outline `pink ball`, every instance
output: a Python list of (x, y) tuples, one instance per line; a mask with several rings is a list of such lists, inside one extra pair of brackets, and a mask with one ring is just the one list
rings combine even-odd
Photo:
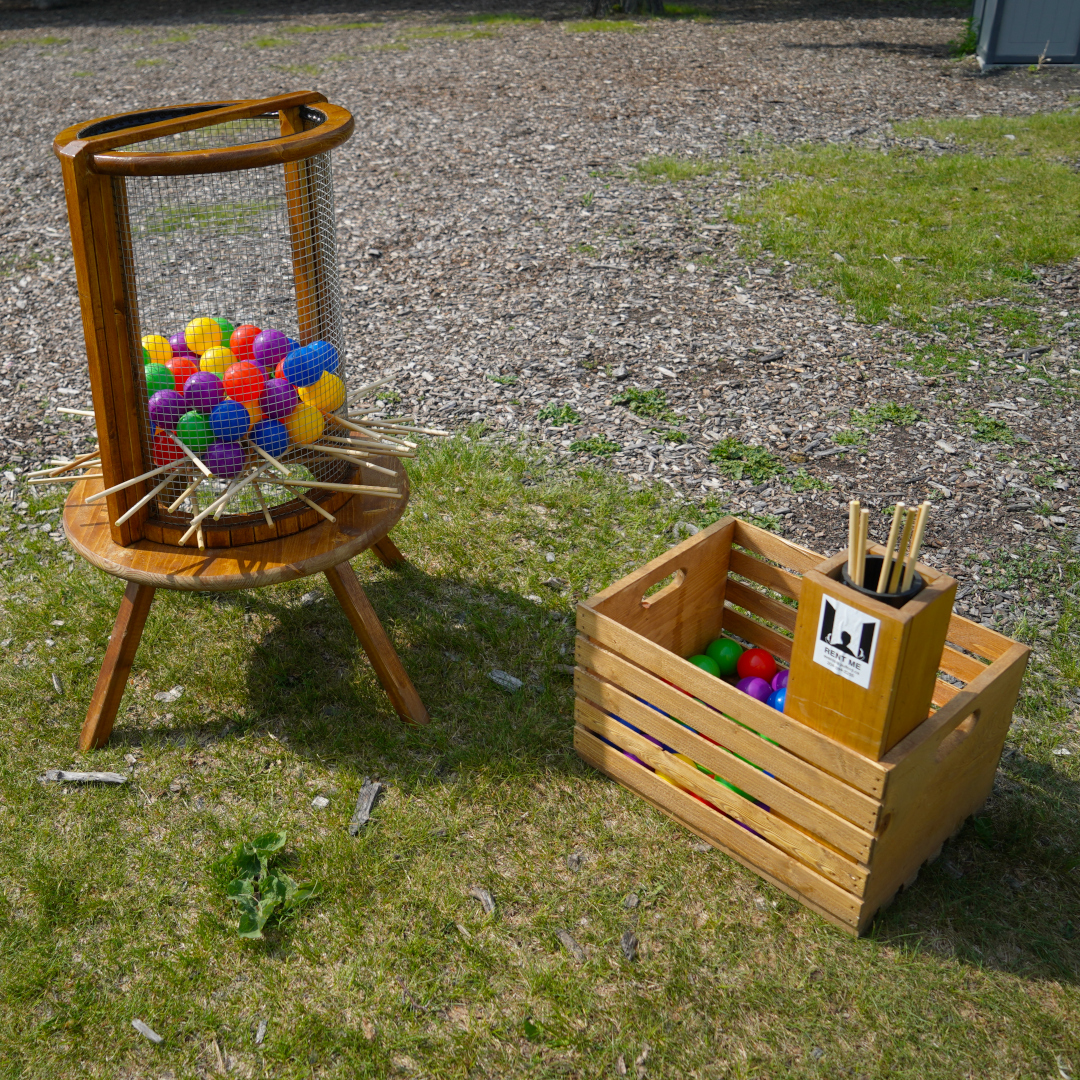
[(289, 340), (285, 334), (275, 329), (264, 329), (254, 339), (252, 343), (252, 351), (255, 361), (266, 371), (272, 371), (280, 360), (284, 359), (290, 348)]
[(763, 679), (755, 676), (751, 676), (741, 680), (736, 684), (738, 689), (762, 702), (767, 701), (773, 691), (769, 683)]
[(786, 688), (788, 685), (789, 671), (786, 669), (779, 669), (772, 679), (771, 684), (773, 691), (777, 691)]

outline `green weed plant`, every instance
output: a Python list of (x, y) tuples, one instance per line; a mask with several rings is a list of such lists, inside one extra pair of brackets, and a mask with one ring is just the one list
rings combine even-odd
[(763, 446), (751, 446), (733, 437), (723, 439), (711, 449), (709, 456), (718, 466), (721, 472), (737, 482), (748, 478), (755, 484), (763, 483), (781, 474), (784, 470), (783, 462)]
[(294, 913), (303, 904), (318, 895), (318, 885), (299, 885), (281, 869), (270, 865), (280, 854), (287, 840), (286, 832), (271, 832), (241, 843), (225, 865), (235, 875), (226, 888), (226, 897), (241, 908), (237, 935), (247, 939), (262, 939), (264, 929), (271, 920), (281, 921)]

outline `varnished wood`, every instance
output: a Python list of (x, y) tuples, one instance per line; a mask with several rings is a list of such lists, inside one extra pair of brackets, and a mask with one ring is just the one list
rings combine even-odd
[(261, 543), (215, 548), (218, 538), (213, 529), (206, 529), (207, 551), (161, 544), (144, 539), (128, 546), (116, 544), (111, 537), (106, 505), (85, 503), (86, 496), (100, 489), (101, 480), (84, 480), (75, 486), (64, 508), (64, 530), (75, 551), (109, 574), (149, 585), (186, 591), (227, 591), (292, 580), (322, 571), (359, 553), (379, 540), (397, 523), (407, 504), (408, 478), (397, 458), (376, 459), (399, 472), (398, 482), (407, 497), (396, 500), (367, 495), (350, 498), (336, 513), (336, 523), (323, 520), (296, 534)]
[(137, 582), (129, 582), (124, 594), (79, 739), (79, 749), (85, 751), (102, 746), (108, 741), (155, 592), (154, 588)]
[(427, 725), (429, 716), (375, 613), (350, 564), (346, 560), (325, 571), (334, 593), (353, 627), (395, 710), (404, 722), (417, 725)]
[(390, 537), (386, 536), (379, 541), (372, 545), (372, 550), (385, 567), (392, 568), (404, 564), (407, 560)]

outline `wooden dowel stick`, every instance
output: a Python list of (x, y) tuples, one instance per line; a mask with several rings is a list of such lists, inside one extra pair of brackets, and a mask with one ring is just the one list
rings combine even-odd
[(27, 480), (28, 485), (42, 485), (66, 483), (73, 483), (83, 479), (92, 478), (102, 478), (103, 473), (83, 473), (85, 474), (58, 476), (60, 477), (47, 477)]
[(175, 479), (171, 476), (166, 478), (140, 499), (119, 518), (113, 523), (118, 527), (128, 520), (144, 506), (154, 498)]
[(205, 540), (205, 536), (202, 524), (200, 523), (197, 527), (196, 535), (197, 545), (200, 550), (205, 550), (206, 546)]
[(362, 422), (373, 429), (394, 432), (402, 432), (426, 435), (441, 436), (449, 436), (450, 432), (444, 430), (400, 424), (373, 419), (367, 419)]
[(901, 591), (906, 591), (911, 586), (916, 569), (916, 565), (923, 542), (931, 503), (925, 500), (920, 506), (906, 566), (901, 586)]
[(188, 449), (176, 435), (170, 432), (171, 439), (208, 479), (212, 475), (211, 471), (193, 452)]
[(332, 523), (336, 522), (336, 517), (317, 503), (302, 494), (297, 494), (297, 497)]
[(313, 488), (354, 493), (376, 494), (384, 497), (397, 498), (402, 498), (401, 491), (393, 488), (322, 482), (310, 480), (287, 480), (268, 477), (264, 482), (287, 487), (296, 487)]
[(56, 411), (59, 413), (87, 417), (94, 417), (95, 413), (90, 411), (65, 407), (57, 407)]
[(263, 465), (246, 475), (242, 483), (230, 486), (228, 490), (212, 502), (197, 515), (192, 521), (189, 528), (180, 539), (179, 543), (182, 547), (200, 525), (204, 519), (217, 511), (219, 504), (227, 505), (243, 487), (257, 479), (261, 478), (262, 471), (266, 469), (268, 465)]
[(87, 503), (93, 503), (133, 485), (175, 469), (185, 463), (178, 459), (165, 465), (152, 470), (97, 493), (86, 498)]
[(399, 474), (394, 470), (379, 466), (366, 460), (353, 452), (343, 449), (324, 447), (317, 447), (313, 444), (312, 448), (327, 456), (340, 460), (352, 461), (389, 476), (395, 476)]
[(262, 510), (267, 526), (272, 528), (274, 523), (261, 488), (258, 482), (254, 482), (253, 486)]
[(267, 453), (252, 440), (245, 440), (247, 444), (260, 456), (275, 467), (280, 475), (287, 477), (292, 476), (286, 466), (282, 465), (281, 462)]
[(356, 388), (351, 393), (351, 397), (355, 397), (365, 392), (379, 387), (393, 380), (394, 376), (391, 375)]
[(69, 461), (52, 459), (53, 463), (49, 468), (33, 471), (23, 475), (27, 478), (48, 475), (60, 475), (82, 464), (92, 462), (99, 457), (99, 449), (94, 450), (77, 456)]
[(916, 513), (916, 508), (909, 508), (906, 512), (904, 525), (897, 549), (896, 558), (890, 575), (888, 592), (894, 593), (898, 591), (903, 572), (904, 559), (910, 537), (915, 523)]
[(860, 505), (858, 500), (852, 499), (849, 503), (848, 546), (848, 577), (857, 584), (857, 560), (858, 538), (858, 528)]
[(402, 458), (411, 458), (416, 457), (416, 452), (405, 449), (398, 449), (391, 447), (387, 444), (371, 443), (355, 438), (342, 438), (323, 434), (320, 438), (325, 442), (330, 442), (336, 445), (341, 445), (367, 452)]
[(188, 498), (193, 494), (204, 481), (205, 477), (199, 476), (188, 487), (168, 508), (167, 512), (172, 513)]
[(861, 587), (865, 587), (865, 573), (868, 536), (869, 511), (863, 508), (860, 512), (860, 518), (858, 527), (859, 533), (858, 543), (859, 547), (858, 577), (857, 582)]
[(885, 592), (888, 582), (891, 569), (890, 561), (900, 532), (902, 518), (905, 508), (905, 504), (901, 502), (896, 504), (890, 530), (885, 548), (882, 565), (875, 592), (881, 593)]

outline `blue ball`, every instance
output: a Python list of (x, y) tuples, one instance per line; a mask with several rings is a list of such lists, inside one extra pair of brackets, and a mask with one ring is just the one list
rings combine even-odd
[(288, 346), (287, 353), (295, 350), (300, 348), (300, 343), (295, 339), (287, 338)]
[(786, 700), (787, 687), (785, 687), (773, 692), (767, 700), (767, 704), (778, 711), (783, 712)]
[(317, 383), (323, 373), (322, 361), (314, 346), (310, 345), (299, 348), (288, 353), (282, 364), (282, 374), (287, 381), (294, 386), (307, 387)]
[(333, 345), (323, 340), (312, 342), (308, 347), (316, 352), (324, 372), (334, 373), (338, 370), (339, 363), (339, 354)]
[(286, 427), (278, 420), (263, 420), (252, 427), (251, 438), (260, 448), (273, 457), (278, 457), (288, 448), (289, 437)]
[(209, 422), (216, 439), (221, 442), (234, 443), (247, 433), (250, 426), (251, 417), (247, 409), (241, 403), (231, 400), (225, 400), (216, 406), (212, 411), (209, 418)]

